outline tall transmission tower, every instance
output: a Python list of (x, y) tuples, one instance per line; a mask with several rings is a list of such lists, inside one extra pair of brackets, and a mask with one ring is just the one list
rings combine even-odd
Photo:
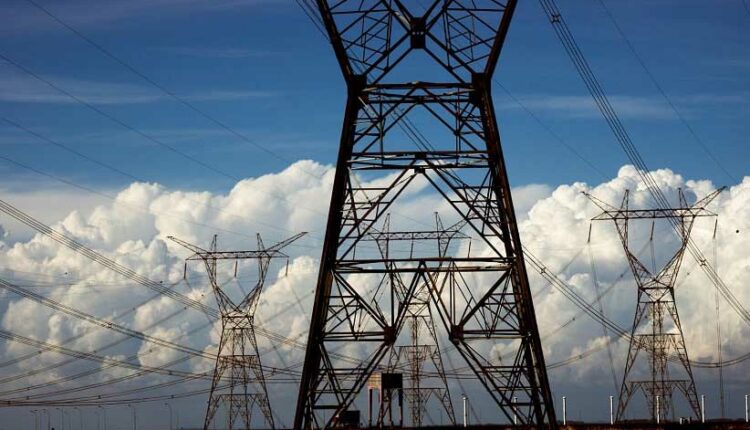
[[(221, 316), (221, 333), (203, 430), (211, 429), (218, 410), (222, 405), (226, 409), (228, 429), (250, 429), (252, 414), (255, 405), (260, 410), (269, 428), (275, 428), (273, 414), (270, 406), (268, 393), (255, 334), (255, 315), (271, 260), (280, 258), (288, 260), (288, 256), (281, 250), (307, 233), (300, 233), (266, 248), (259, 233), (257, 237), (257, 250), (247, 251), (217, 251), (217, 236), (214, 236), (209, 249), (204, 249), (169, 235), (169, 239), (193, 252), (185, 261), (203, 261)], [(224, 290), (218, 276), (217, 267), (220, 261), (235, 262), (235, 277), (240, 260), (257, 260), (257, 281), (239, 302), (232, 301), (229, 293)]]
[[(683, 191), (679, 190), (680, 207), (676, 208), (658, 209), (629, 209), (629, 191), (626, 192), (619, 208), (610, 205), (590, 195), (586, 194), (603, 212), (592, 219), (614, 221), (630, 267), (637, 284), (637, 305), (632, 328), (628, 353), (619, 398), (617, 421), (622, 420), (634, 395), (641, 390), (645, 396), (652, 420), (662, 422), (675, 416), (673, 398), (675, 391), (681, 392), (688, 404), (695, 419), (700, 417), (700, 408), (694, 379), (685, 344), (683, 332), (675, 300), (674, 289), (677, 278), (696, 218), (716, 215), (705, 208), (723, 189), (719, 189), (690, 206), (686, 201)], [(629, 240), (629, 228), (632, 220), (659, 220), (666, 220), (679, 225), (680, 244), (670, 259), (657, 272), (655, 259), (651, 271), (632, 251)], [(647, 360), (649, 379), (638, 377), (637, 363)]]
[[(441, 335), (448, 339), (505, 420), (542, 427), (555, 427), (555, 418), (548, 380), (491, 95), (491, 82), (517, 1), (513, 0), (339, 1), (317, 0), (317, 5), (347, 85), (348, 96), (295, 419), (295, 429), (346, 426), (359, 421), (357, 398), (373, 372), (379, 369), (396, 345), (420, 286), (425, 285), (438, 316)], [(432, 248), (385, 257), (368, 249), (363, 239), (392, 207), (398, 207), (404, 193), (416, 190), (438, 196), (449, 217), (461, 219), (475, 246), (474, 254), (439, 256)], [(344, 347), (356, 351), (356, 362), (340, 360), (331, 353)], [(500, 346), (510, 351), (511, 362), (502, 363), (493, 349)], [(414, 117), (429, 129), (430, 139), (414, 126)]]

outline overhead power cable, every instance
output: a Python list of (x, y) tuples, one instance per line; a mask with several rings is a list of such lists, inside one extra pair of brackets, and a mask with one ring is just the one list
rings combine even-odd
[[(111, 385), (117, 383), (152, 374), (151, 370), (143, 370), (133, 374), (108, 379), (92, 384), (49, 392), (31, 396), (27, 394), (23, 398), (42, 398), (75, 392), (83, 391)], [(29, 391), (71, 381), (92, 375), (118, 365), (118, 363), (112, 363), (72, 375), (15, 390), (0, 392), (2, 396)], [(294, 339), (284, 338), (259, 327), (255, 330), (265, 337), (282, 338), (280, 342), (288, 346), (299, 347), (295, 342), (307, 333), (301, 333)], [(264, 366), (271, 376), (279, 374), (283, 375), (288, 374), (298, 365), (281, 368)], [(177, 359), (159, 366), (159, 368), (168, 369), (193, 358), (193, 354), (188, 354)], [(187, 338), (214, 324), (210, 321), (183, 333), (179, 338)], [(268, 323), (285, 314), (290, 310), (295, 307), (296, 303), (287, 305), (274, 314), (267, 322)], [(147, 352), (140, 352), (126, 358), (127, 361), (139, 361), (145, 356), (157, 351), (150, 348)], [(100, 352), (125, 342), (126, 338), (98, 347), (96, 352)], [(153, 323), (150, 327), (157, 326), (183, 311), (179, 309), (177, 312)], [(270, 349), (276, 350), (276, 345), (272, 343), (271, 346), (261, 351), (261, 355), (267, 354)], [(76, 359), (74, 358), (60, 363), (52, 368), (67, 364)], [(197, 377), (184, 377), (183, 382), (195, 379)], [(275, 377), (269, 382), (276, 383), (279, 378)], [(45, 371), (43, 367), (40, 371)]]
[[(81, 406), (108, 406), (123, 405), (143, 403), (158, 402), (183, 398), (191, 397), (208, 393), (211, 389), (199, 389), (201, 390), (190, 391), (178, 394), (171, 394), (158, 396), (144, 397), (136, 397), (116, 400), (104, 401), (80, 401), (63, 399), (59, 400), (39, 401), (10, 401), (0, 400), (0, 406), (13, 407), (47, 407), (58, 406), (62, 407)], [(222, 389), (228, 387), (228, 385), (221, 385)]]
[[(65, 178), (42, 171), (34, 167), (5, 156), (0, 155), (0, 159), (8, 163), (39, 175), (46, 177), (73, 187), (105, 198), (114, 201), (127, 208), (144, 213), (160, 215), (183, 222), (208, 229), (215, 232), (219, 232), (251, 238), (255, 239), (255, 236), (245, 233), (239, 232), (181, 217), (168, 213), (159, 211), (155, 211), (149, 208), (138, 206), (126, 201), (118, 200), (117, 197), (85, 185), (80, 184)], [(299, 245), (297, 246), (312, 248), (310, 245)]]
[(124, 277), (199, 311), (214, 319), (219, 319), (219, 312), (215, 309), (198, 301), (183, 295), (175, 290), (165, 287), (163, 283), (154, 281), (130, 269), (66, 236), (19, 210), (5, 201), (0, 200), (0, 210), (24, 224), (66, 247), (119, 274)]
[[(165, 287), (163, 283), (154, 281), (112, 260), (76, 241), (58, 232), (4, 201), (0, 200), (0, 210), (44, 235), (57, 242), (126, 278), (173, 299), (187, 306), (200, 311), (215, 321), (220, 316), (218, 310), (186, 296), (174, 290)], [(258, 326), (255, 333), (283, 342), (290, 341), (280, 335)], [(347, 360), (348, 357), (336, 356)]]
[(241, 179), (208, 164), (203, 161), (184, 152), (130, 125), (105, 111), (57, 85), (48, 79), (41, 76), (4, 54), (0, 53), (0, 58), (23, 72), (44, 83), (55, 90), (65, 95), (93, 111), (113, 122), (147, 140), (164, 148), (190, 161), (229, 179), (237, 183)]
[[(39, 350), (52, 351), (81, 359), (95, 362), (107, 365), (112, 365), (133, 370), (145, 370), (157, 374), (168, 376), (174, 376), (187, 377), (199, 375), (191, 372), (183, 371), (172, 369), (167, 369), (139, 364), (134, 364), (124, 360), (119, 360), (102, 356), (92, 352), (87, 352), (79, 351), (46, 342), (41, 341), (17, 334), (4, 330), (0, 330), (0, 338), (24, 344)], [(210, 379), (210, 376), (200, 376), (206, 379)]]
[(24, 289), (14, 285), (0, 278), (0, 288), (10, 291), (17, 295), (41, 304), (53, 310), (58, 311), (73, 317), (112, 331), (120, 333), (132, 338), (199, 357), (212, 360), (216, 360), (216, 355), (197, 349), (178, 344), (158, 337), (146, 334), (140, 331), (133, 330), (111, 321), (101, 319), (89, 314), (66, 305), (60, 302)]
[[(290, 164), (295, 161), (265, 146), (264, 146), (228, 125), (214, 116), (199, 108), (193, 103), (171, 90), (121, 58), (49, 10), (34, 0), (26, 0), (32, 5), (56, 22), (81, 39), (98, 51), (150, 85), (215, 125), (239, 139), (257, 148), (275, 158)], [(16, 67), (62, 93), (122, 126), (136, 133), (150, 141), (160, 145), (216, 173), (233, 180), (235, 182), (239, 182), (240, 178), (219, 169), (200, 160), (148, 135), (87, 103), (80, 98), (54, 84), (50, 81), (41, 78), (29, 69), (14, 61), (8, 61)], [(303, 173), (315, 179), (322, 179), (322, 176), (300, 168)], [(316, 210), (296, 205), (294, 206), (322, 215)], [(288, 201), (284, 196), (275, 193), (274, 197), (283, 201)], [(0, 53), (0, 58), (8, 58), (4, 57)], [(268, 193), (262, 190), (260, 192)]]
[[(289, 163), (289, 159), (274, 151), (258, 143), (232, 128), (227, 125), (213, 116), (200, 109), (188, 100), (178, 95), (131, 65), (68, 23), (34, 0), (27, 0), (27, 2), (34, 6), (56, 22), (83, 40), (95, 49), (132, 73), (170, 97), (212, 123), (243, 141), (251, 145), (277, 159)], [(239, 181), (239, 179), (212, 167), (208, 167), (217, 172)]]
[[(118, 320), (134, 313), (142, 306), (162, 296), (158, 293), (143, 301), (139, 304), (128, 308), (124, 311), (115, 313), (113, 319)], [(21, 355), (5, 361), (0, 362), (0, 368), (8, 367), (39, 356), (38, 351), (34, 351), (27, 354)], [(62, 340), (59, 344), (63, 346), (84, 338), (88, 334), (93, 330), (93, 326), (88, 326), (78, 333)], [(11, 382), (20, 378), (32, 376), (37, 373), (29, 373), (20, 375), (0, 378), (0, 384)], [(37, 368), (28, 372), (31, 372), (52, 370), (53, 368)], [(60, 367), (53, 364), (51, 366)]]
[[(78, 358), (68, 358), (61, 361), (40, 367), (33, 366), (34, 368), (16, 375), (8, 376), (0, 379), (0, 384), (4, 384), (22, 379), (26, 379), (35, 375), (47, 373), (78, 361)], [(62, 382), (66, 382), (67, 379), (56, 381), (46, 381), (38, 386), (28, 385), (22, 388), (0, 392), (0, 396), (11, 394), (18, 392), (26, 392), (31, 391), (37, 388), (44, 388)], [(96, 352), (101, 352), (122, 344), (132, 338), (125, 336), (96, 348)], [(158, 319), (144, 329), (151, 329), (172, 319), (182, 312), (178, 310)], [(91, 333), (93, 327), (87, 327), (80, 335), (66, 339), (58, 343), (62, 347), (82, 338), (86, 335)], [(33, 351), (28, 359), (38, 357), (40, 355), (38, 351)], [(95, 372), (101, 371), (103, 367), (99, 366), (94, 369)], [(20, 360), (12, 360), (18, 362)]]
[(622, 29), (609, 8), (605, 4), (604, 0), (599, 0), (599, 3), (606, 13), (606, 14), (632, 54), (651, 81), (654, 86), (662, 96), (676, 116), (685, 127), (694, 140), (717, 166), (721, 169), (726, 176), (735, 183), (739, 182), (736, 176), (732, 175), (718, 159), (699, 136), (687, 120), (678, 109), (646, 64)]
[[(136, 182), (149, 183), (149, 180), (135, 175), (83, 153), (67, 145), (52, 139), (17, 122), (6, 117), (1, 117), (5, 122), (39, 140), (64, 150), (101, 167), (105, 168)], [(278, 224), (249, 218), (245, 215), (239, 215), (215, 206), (209, 202), (192, 199), (188, 194), (182, 197), (198, 205), (207, 207), (218, 213), (230, 216), (234, 218), (253, 222), (278, 231), (291, 232), (291, 230), (281, 227)], [(12, 159), (5, 157), (6, 161), (15, 165), (74, 187), (114, 200), (115, 197), (97, 190), (42, 171)], [(154, 212), (167, 216), (195, 225), (220, 231), (255, 239), (255, 235), (250, 235), (186, 219), (161, 212)], [(137, 208), (138, 210), (148, 213), (154, 213), (151, 209)], [(293, 244), (292, 246), (312, 248), (312, 246)]]
[(584, 156), (557, 133), (548, 125), (524, 103), (495, 78), (493, 78), (493, 82), (504, 91), (508, 97), (520, 107), (543, 129), (551, 136), (596, 173), (603, 179), (607, 179), (607, 175), (597, 166)]
[[(540, 0), (541, 5), (554, 30), (608, 125), (615, 137), (618, 143), (636, 168), (639, 175), (658, 208), (663, 209), (669, 209), (670, 205), (633, 142), (609, 100), (603, 88), (597, 79), (567, 25), (554, 0)], [(705, 274), (731, 306), (734, 311), (748, 324), (750, 324), (750, 313), (719, 276), (692, 239), (688, 239), (687, 250), (699, 263)], [(678, 234), (682, 227), (680, 221), (668, 217), (669, 222)]]
[[(110, 385), (161, 371), (167, 371), (173, 366), (184, 362), (194, 357), (192, 353), (157, 367), (156, 369), (146, 368), (134, 374), (114, 378), (87, 385), (34, 395), (24, 395), (24, 399), (34, 399), (87, 390)], [(34, 385), (12, 390), (0, 392), (0, 396), (27, 392), (40, 388), (44, 388), (64, 382), (68, 382), (98, 373), (112, 367), (121, 367), (122, 359), (83, 372)], [(299, 375), (291, 370), (300, 366), (296, 365), (283, 368), (264, 366), (269, 375)], [(125, 358), (125, 362), (135, 362), (156, 351), (151, 349), (145, 352), (140, 352)], [(186, 338), (212, 325), (210, 321), (181, 335), (180, 338)], [(211, 376), (207, 373), (183, 376), (184, 381), (205, 378)], [(102, 346), (93, 352), (100, 352), (122, 343), (126, 338)], [(284, 314), (297, 305), (290, 304), (275, 314), (268, 322)], [(157, 326), (182, 311), (181, 310), (155, 322), (150, 326)], [(284, 338), (285, 344), (295, 346), (296, 339), (290, 339)], [(273, 345), (260, 353), (264, 354), (276, 346)], [(257, 330), (264, 336), (269, 332), (266, 330)], [(52, 351), (61, 352), (56, 344)], [(275, 378), (270, 381), (275, 383), (279, 378)], [(301, 333), (297, 338), (302, 337), (306, 333)], [(77, 359), (79, 355), (71, 355)], [(73, 351), (80, 354), (85, 354), (78, 351)], [(67, 361), (62, 364), (71, 362)]]
[[(105, 386), (111, 386), (117, 383), (143, 376), (153, 376), (155, 372), (150, 369), (138, 371), (134, 373), (101, 381), (86, 385), (34, 394), (28, 393), (41, 389), (48, 389), (57, 385), (71, 382), (95, 375), (116, 367), (122, 367), (119, 361), (100, 365), (74, 374), (46, 380), (42, 382), (0, 392), (0, 396), (7, 396), (21, 394), (18, 400), (23, 399), (31, 400), (88, 390)], [(152, 349), (147, 351), (129, 355), (123, 361), (137, 365), (139, 360), (157, 351)], [(158, 369), (168, 370), (172, 367), (190, 360), (193, 356), (188, 354), (159, 366)], [(100, 355), (104, 351), (122, 343), (129, 339), (126, 337), (102, 346), (95, 351)], [(211, 324), (204, 324), (189, 331), (186, 335), (195, 334)], [(207, 379), (208, 373), (201, 373), (200, 376), (183, 376), (183, 379)], [(78, 357), (68, 355), (68, 359), (59, 363), (66, 364), (79, 361)], [(17, 400), (15, 398), (5, 400)]]

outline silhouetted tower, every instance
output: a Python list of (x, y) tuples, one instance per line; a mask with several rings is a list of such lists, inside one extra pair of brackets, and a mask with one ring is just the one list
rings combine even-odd
[[(354, 401), (373, 372), (387, 367), (382, 364), (395, 346), (420, 285), (425, 285), (436, 310), (441, 330), (498, 407), (508, 423), (516, 414), (519, 423), (554, 428), (554, 411), (499, 136), (491, 95), (492, 78), (517, 1), (471, 0), (384, 1), (370, 0), (328, 2), (317, 0), (318, 8), (347, 84), (348, 97), (295, 420), (295, 429), (353, 424), (360, 420)], [(440, 215), (465, 221), (464, 233), (471, 233), (476, 252), (440, 257), (433, 249), (384, 258), (363, 240), (407, 190), (426, 186), (446, 209)], [(500, 363), (491, 349), (499, 345), (511, 350), (512, 362)], [(356, 349), (356, 360), (343, 360), (331, 353), (342, 348)], [(430, 137), (417, 130), (413, 121), (420, 121)], [(374, 278), (384, 285), (378, 290)]]
[[(185, 261), (200, 261), (204, 263), (212, 290), (215, 296), (221, 316), (221, 334), (204, 425), (204, 430), (210, 429), (219, 408), (223, 405), (227, 411), (227, 429), (250, 429), (252, 413), (255, 406), (260, 409), (269, 428), (275, 428), (274, 421), (254, 329), (254, 318), (271, 261), (278, 258), (289, 259), (281, 250), (305, 234), (300, 233), (270, 247), (265, 247), (258, 233), (257, 238), (258, 249), (250, 251), (217, 251), (217, 237), (214, 235), (209, 251), (171, 236), (169, 239), (193, 252)], [(217, 263), (221, 261), (233, 261), (235, 265), (235, 277), (237, 273), (237, 266), (240, 260), (257, 260), (258, 277), (256, 282), (238, 303), (232, 300), (228, 293), (224, 291), (218, 278)]]
[[(619, 208), (607, 204), (589, 194), (585, 194), (604, 212), (592, 219), (614, 221), (638, 288), (636, 309), (617, 410), (617, 421), (622, 420), (633, 395), (640, 390), (645, 396), (652, 420), (664, 421), (674, 416), (673, 394), (676, 390), (683, 394), (696, 420), (700, 417), (700, 408), (694, 380), (675, 300), (674, 289), (678, 274), (696, 217), (716, 216), (705, 208), (723, 189), (719, 189), (690, 206), (686, 201), (683, 192), (679, 189), (680, 207), (665, 209), (629, 209), (629, 194), (627, 190)], [(666, 220), (676, 227), (679, 234), (680, 244), (672, 256), (659, 271), (649, 270), (632, 251), (629, 241), (629, 227), (632, 220), (659, 220)], [(645, 360), (651, 377), (647, 379), (634, 377), (637, 363)]]
[[(426, 407), (432, 398), (440, 404), (450, 423), (456, 425), (456, 419), (439, 344), (437, 330), (433, 313), (428, 283), (421, 283), (413, 292), (413, 297), (409, 302), (405, 317), (409, 327), (410, 335), (406, 345), (395, 345), (388, 360), (388, 373), (394, 374), (403, 369), (407, 371), (408, 386), (403, 388), (403, 394), (408, 405), (413, 427), (421, 427), (427, 412)], [(363, 240), (371, 240), (376, 242), (381, 256), (385, 261), (391, 258), (391, 245), (399, 242), (406, 243), (411, 257), (423, 246), (433, 247), (438, 258), (447, 258), (450, 245), (454, 239), (470, 239), (460, 231), (465, 225), (466, 221), (460, 221), (456, 224), (445, 228), (436, 212), (435, 217), (436, 230), (414, 231), (390, 231), (390, 214), (386, 215), (382, 229), (370, 232)], [(385, 424), (386, 413), (391, 411), (393, 399), (390, 395), (382, 398), (385, 405), (381, 405), (380, 414), (377, 424)], [(402, 285), (396, 285), (400, 296), (405, 297), (408, 292)]]

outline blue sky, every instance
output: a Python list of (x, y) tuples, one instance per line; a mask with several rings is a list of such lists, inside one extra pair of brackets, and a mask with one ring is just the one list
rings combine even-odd
[[(90, 46), (26, 1), (4, 1), (0, 18), (0, 53), (133, 127), (237, 178), (281, 170), (289, 161), (306, 158), (331, 164), (336, 153), (344, 100), (343, 82), (329, 46), (293, 1), (269, 0), (236, 1), (216, 6), (177, 0), (114, 2), (41, 2), (47, 9), (154, 80), (264, 147), (278, 154), (277, 158), (221, 129), (170, 98)], [(724, 184), (747, 173), (750, 96), (750, 11), (738, 0), (705, 3), (700, 1), (605, 2), (656, 79), (721, 166), (711, 160), (679, 120), (632, 55), (598, 1), (561, 2), (561, 10), (650, 168), (668, 167), (688, 177), (705, 178)], [(225, 190), (233, 181), (157, 145), (78, 104), (8, 64), (0, 64), (0, 115), (134, 176), (178, 188)], [(588, 96), (537, 2), (520, 2), (495, 78), (554, 132), (608, 177), (627, 161)], [(494, 88), (495, 98), (512, 185), (543, 183), (552, 185), (575, 181), (599, 182), (602, 175), (587, 165), (540, 126), (500, 88)], [(0, 120), (1, 155), (44, 172), (94, 188), (116, 189), (133, 181), (50, 145)], [(55, 181), (0, 159), (6, 187), (20, 190), (51, 185)]]

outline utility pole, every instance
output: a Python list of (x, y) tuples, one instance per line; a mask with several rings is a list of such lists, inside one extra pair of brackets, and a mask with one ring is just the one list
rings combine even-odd
[(39, 422), (37, 412), (39, 411), (35, 410), (31, 410), (30, 413), (33, 414), (34, 418), (34, 424), (35, 430), (39, 430)]
[(171, 404), (170, 404), (166, 402), (163, 404), (168, 408), (169, 414), (169, 430), (173, 430), (173, 413), (172, 409)]
[(656, 423), (659, 424), (660, 424), (660, 397), (658, 394), (656, 397), (655, 405), (656, 409), (655, 413), (656, 419)]
[(463, 417), (463, 427), (467, 427), (468, 425), (468, 399), (466, 395), (464, 395), (466, 394), (462, 395), (462, 403), (463, 409), (462, 407)]
[[(198, 261), (203, 263), (206, 269), (211, 287), (220, 311), (222, 328), (204, 425), (204, 430), (208, 430), (214, 422), (215, 415), (221, 404), (227, 407), (227, 428), (232, 429), (240, 428), (251, 429), (251, 416), (253, 404), (257, 404), (265, 419), (267, 425), (273, 429), (275, 425), (268, 394), (263, 368), (255, 334), (255, 315), (260, 299), (269, 266), (274, 259), (289, 259), (281, 250), (307, 233), (300, 233), (266, 248), (260, 235), (257, 235), (257, 249), (249, 251), (218, 251), (217, 246), (217, 239), (215, 235), (208, 250), (168, 235), (169, 239), (193, 252), (186, 261)], [(224, 289), (219, 279), (218, 262), (234, 262), (236, 276), (238, 263), (243, 260), (252, 260), (257, 262), (257, 281), (238, 303), (233, 301)]]
[(103, 426), (104, 430), (107, 430), (108, 426), (106, 410), (106, 408), (102, 406), (97, 406), (101, 409), (103, 416)]
[[(79, 420), (80, 430), (85, 430), (83, 429), (84, 425), (83, 420), (83, 416), (82, 411), (77, 407), (72, 408), (77, 411), (78, 411), (79, 416)], [(72, 428), (72, 425), (71, 426)]]
[[(488, 393), (498, 416), (511, 422), (515, 414), (520, 425), (542, 428), (557, 427), (549, 384), (491, 94), (492, 79), (518, 0), (483, 2), (429, 0), (425, 2), (366, 2), (317, 0), (318, 10), (345, 79), (348, 95), (305, 358), (294, 424), (296, 430), (350, 425), (360, 413), (354, 407), (369, 378), (389, 356), (402, 333), (415, 292), (425, 283), (436, 312), (439, 327), (479, 385)], [(430, 248), (402, 249), (402, 255), (385, 258), (362, 241), (407, 194), (417, 188), (441, 200), (447, 215), (466, 223), (461, 232), (471, 236), (475, 253), (451, 251), (441, 258)], [(363, 353), (356, 363), (331, 354), (343, 343), (354, 345)], [(500, 341), (507, 346), (510, 363), (482, 354)], [(431, 128), (430, 139), (415, 131), (410, 118), (418, 115)], [(368, 279), (381, 278), (380, 288), (372, 289)], [(427, 58), (423, 65), (413, 67), (417, 57)], [(379, 180), (362, 184), (363, 175)], [(420, 223), (424, 224), (429, 213), (422, 210)]]
[[(637, 307), (630, 335), (630, 344), (619, 399), (617, 421), (622, 420), (629, 403), (635, 393), (641, 390), (645, 395), (652, 421), (660, 422), (659, 411), (663, 410), (666, 418), (673, 413), (672, 395), (676, 391), (683, 394), (695, 417), (701, 416), (702, 412), (700, 407), (674, 294), (674, 288), (696, 217), (716, 216), (705, 208), (724, 188), (711, 193), (693, 205), (688, 205), (683, 192), (679, 190), (680, 206), (676, 208), (658, 209), (629, 209), (629, 194), (627, 190), (619, 207), (612, 206), (589, 194), (585, 193), (603, 212), (592, 219), (613, 221), (621, 240), (628, 262), (637, 284)], [(660, 220), (671, 221), (679, 225), (680, 246), (660, 271), (647, 268), (632, 251), (629, 239), (630, 225), (635, 220)], [(648, 358), (649, 379), (634, 379), (631, 375), (639, 356)], [(670, 370), (669, 361), (673, 355), (677, 359)], [(683, 374), (681, 379), (674, 378), (677, 373)]]
[(51, 419), (50, 414), (48, 409), (45, 408), (41, 410), (44, 412), (47, 417), (47, 430), (51, 430)]
[(60, 412), (61, 424), (61, 429), (64, 430), (65, 430), (65, 426), (64, 413), (62, 409), (60, 408), (54, 408)]
[(137, 420), (136, 409), (134, 405), (130, 404), (128, 404), (128, 407), (132, 409), (132, 418), (133, 430), (137, 430)]

